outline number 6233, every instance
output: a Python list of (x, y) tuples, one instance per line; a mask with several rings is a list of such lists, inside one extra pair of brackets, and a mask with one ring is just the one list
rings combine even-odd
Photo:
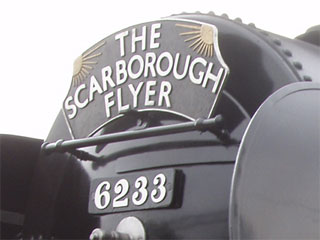
[(145, 172), (145, 174), (139, 174), (127, 175), (121, 178), (117, 177), (111, 178), (94, 179), (91, 183), (89, 201), (89, 213), (96, 214), (117, 212), (144, 209), (161, 208), (170, 206), (173, 200), (175, 180), (175, 170), (172, 169), (168, 169), (163, 171), (149, 172)]

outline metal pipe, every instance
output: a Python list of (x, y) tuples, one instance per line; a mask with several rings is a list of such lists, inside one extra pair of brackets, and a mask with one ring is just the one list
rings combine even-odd
[(222, 121), (222, 116), (218, 114), (215, 118), (207, 119), (198, 119), (194, 121), (176, 124), (169, 125), (165, 126), (153, 127), (145, 129), (133, 131), (128, 131), (103, 135), (94, 137), (90, 137), (81, 139), (69, 140), (59, 140), (54, 143), (49, 143), (45, 142), (42, 146), (42, 150), (46, 153), (59, 152), (66, 152), (74, 149), (96, 145), (101, 144), (105, 144), (113, 142), (117, 142), (148, 137), (158, 136), (190, 131), (196, 130), (200, 131), (204, 131), (209, 129), (213, 129), (219, 125)]

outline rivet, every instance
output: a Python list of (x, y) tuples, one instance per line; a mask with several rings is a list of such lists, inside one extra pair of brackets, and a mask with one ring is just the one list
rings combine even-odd
[(311, 82), (312, 80), (313, 79), (309, 76), (305, 75), (304, 77), (303, 75), (303, 80), (307, 82)]
[(143, 123), (142, 119), (137, 119), (137, 126), (142, 126), (143, 124)]
[(46, 151), (46, 146), (50, 143), (48, 142), (44, 142), (41, 146), (41, 151)]
[(283, 51), (286, 56), (291, 57), (292, 57), (292, 52), (290, 50), (286, 49), (283, 50)]
[(211, 15), (215, 15), (216, 14), (212, 11), (211, 11), (207, 14)]
[(242, 23), (242, 19), (240, 18), (236, 18), (235, 21)]
[(294, 67), (299, 70), (303, 69), (302, 68), (302, 64), (299, 62), (293, 62)]
[(273, 40), (273, 41), (276, 45), (281, 46), (281, 41), (277, 39)]
[(227, 19), (229, 19), (229, 16), (225, 13), (224, 13), (220, 16)]
[(60, 150), (62, 145), (64, 141), (63, 139), (60, 139), (55, 142), (55, 147), (58, 152)]
[(255, 24), (253, 23), (249, 23), (248, 26), (255, 28), (256, 28)]

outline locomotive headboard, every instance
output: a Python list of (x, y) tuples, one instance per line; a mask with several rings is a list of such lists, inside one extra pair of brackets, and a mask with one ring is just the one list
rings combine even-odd
[[(26, 238), (123, 239), (206, 239), (294, 237), (319, 237), (316, 227), (319, 222), (319, 208), (314, 207), (319, 195), (319, 175), (316, 171), (319, 161), (316, 143), (319, 139), (319, 62), (320, 58), (319, 41), (319, 28), (315, 27), (296, 39), (289, 39), (242, 23), (239, 19), (231, 20), (224, 16), (196, 13), (173, 15), (166, 18), (128, 27), (104, 38), (82, 53), (75, 61), (69, 90), (61, 101), (61, 109), (42, 147), (33, 171), (20, 237)], [(301, 212), (304, 221), (297, 219)], [(288, 214), (279, 216), (283, 209)]]

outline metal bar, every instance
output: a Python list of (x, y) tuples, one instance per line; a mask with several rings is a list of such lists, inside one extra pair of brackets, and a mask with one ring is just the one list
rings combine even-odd
[(0, 220), (1, 223), (12, 224), (12, 225), (23, 226), (24, 221), (25, 217), (26, 216), (18, 212), (8, 211), (1, 209), (0, 212), (1, 219)]
[(148, 137), (158, 136), (190, 131), (196, 130), (203, 131), (217, 127), (222, 120), (222, 116), (219, 115), (214, 118), (210, 119), (198, 119), (194, 121), (190, 122), (176, 124), (164, 126), (154, 127), (140, 130), (132, 131), (128, 131), (103, 135), (101, 136), (91, 137), (82, 139), (68, 140), (59, 140), (54, 143), (45, 143), (42, 145), (42, 149), (45, 153), (60, 152), (66, 152), (74, 149), (102, 144), (105, 144), (113, 142), (117, 142)]

